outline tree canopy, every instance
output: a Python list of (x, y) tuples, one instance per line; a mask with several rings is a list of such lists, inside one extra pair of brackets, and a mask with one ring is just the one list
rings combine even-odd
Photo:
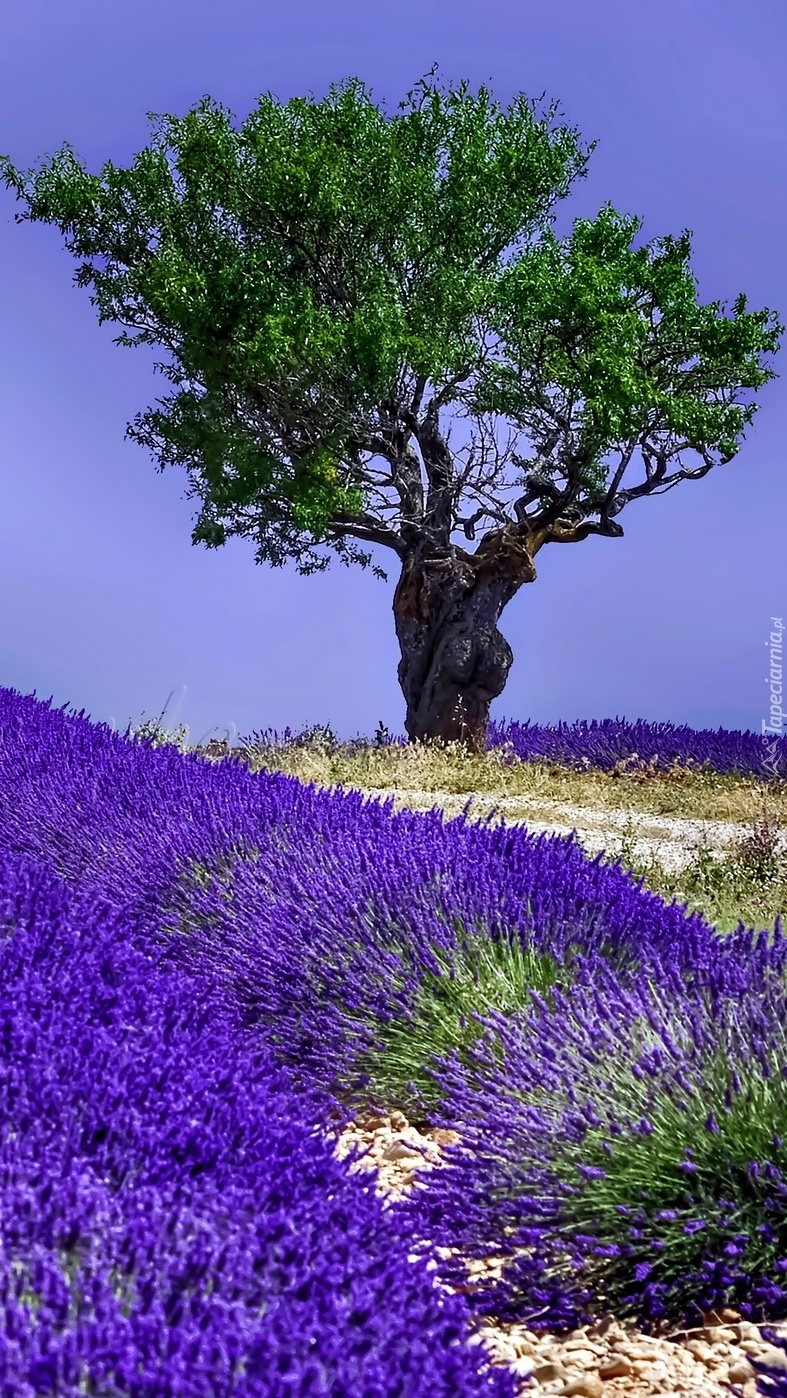
[[(324, 569), (329, 558), (313, 561), (311, 542), (330, 540), (339, 554), (367, 566), (372, 557), (344, 545), (344, 533), (404, 551), (413, 526), (444, 536), (447, 523), (473, 540), (478, 518), (505, 519), (495, 494), (508, 459), (523, 471), (515, 518), (543, 542), (622, 532), (614, 519), (628, 500), (698, 477), (736, 454), (740, 434), (756, 408), (734, 402), (736, 390), (757, 388), (773, 375), (758, 362), (783, 329), (772, 312), (746, 312), (742, 293), (731, 319), (719, 315), (720, 303), (697, 305), (688, 231), (633, 251), (630, 245), (642, 222), (604, 206), (595, 221), (576, 219), (572, 236), (560, 242), (550, 227), (552, 207), (587, 165), (571, 128), (550, 129), (555, 104), (540, 122), (521, 93), (504, 114), (482, 86), (474, 99), (464, 83), (445, 98), (422, 79), (420, 99), (405, 116), (385, 119), (356, 78), (318, 103), (295, 97), (282, 107), (268, 92), (237, 132), (226, 110), (205, 97), (184, 118), (154, 118), (158, 134), (126, 170), (107, 162), (98, 176), (88, 175), (67, 144), (29, 181), (2, 156), (2, 176), (29, 204), (24, 218), (56, 222), (76, 256), (106, 260), (82, 263), (74, 281), (94, 287), (100, 322), (112, 319), (139, 331), (114, 343), (165, 345), (175, 363), (155, 366), (183, 390), (136, 418), (126, 432), (169, 464), (184, 464), (206, 502), (192, 539), (217, 547), (232, 533), (258, 537), (258, 561), (312, 558), (300, 572)], [(427, 385), (433, 439), (438, 409), (458, 401), (482, 432), (461, 472), (448, 451), (427, 466), (426, 503), (411, 442)], [(540, 452), (535, 461), (497, 448), (493, 421), (503, 416), (528, 433)], [(621, 479), (638, 446), (647, 468), (642, 482), (623, 490)], [(702, 465), (666, 473), (668, 462), (686, 448), (701, 453)], [(457, 514), (463, 494), (482, 506), (470, 519)], [(363, 454), (387, 462), (381, 477), (361, 462)], [(529, 243), (504, 266), (501, 256), (524, 238)], [(574, 530), (551, 528), (567, 510)]]
[[(733, 459), (757, 406), (739, 396), (775, 376), (762, 362), (784, 329), (772, 311), (748, 311), (742, 292), (728, 316), (719, 302), (698, 303), (688, 231), (631, 247), (643, 221), (603, 205), (595, 219), (578, 218), (565, 239), (555, 236), (553, 206), (586, 171), (595, 141), (582, 153), (574, 129), (553, 124), (556, 104), (541, 118), (521, 93), (504, 113), (482, 85), (474, 98), (463, 84), (445, 94), (423, 79), (389, 120), (356, 78), (332, 87), (324, 100), (262, 98), (238, 130), (226, 110), (205, 97), (182, 118), (149, 115), (156, 135), (126, 169), (106, 162), (98, 176), (88, 174), (67, 143), (36, 172), (19, 172), (4, 155), (0, 173), (28, 209), (15, 218), (54, 222), (81, 263), (74, 281), (94, 288), (100, 318), (127, 326), (114, 343), (163, 345), (173, 362), (155, 365), (179, 390), (136, 418), (126, 431), (165, 465), (184, 465), (203, 505), (191, 539), (217, 548), (232, 534), (257, 541), (256, 561), (280, 566), (291, 557), (303, 574), (325, 569), (318, 544), (366, 568), (372, 559), (354, 540), (390, 547), (406, 572), (415, 561), (451, 559), (460, 572), (466, 630), (470, 591), (495, 554), (520, 560), (496, 594), (497, 613), (521, 583), (535, 578), (532, 558), (544, 544), (623, 534), (617, 517), (629, 500), (665, 491)], [(439, 423), (444, 407), (477, 427), (463, 461)], [(483, 518), (493, 524), (472, 555), (452, 540), (460, 528), (469, 542)], [(507, 663), (500, 642), (484, 693), (495, 692)], [(496, 438), (500, 418), (511, 428), (504, 449)], [(639, 452), (640, 478), (623, 484)], [(500, 495), (521, 489), (509, 512)], [(434, 603), (435, 625), (448, 612)]]

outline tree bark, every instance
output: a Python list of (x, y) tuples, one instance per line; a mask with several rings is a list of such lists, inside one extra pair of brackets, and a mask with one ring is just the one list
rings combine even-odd
[(406, 559), (392, 602), (401, 655), (397, 673), (407, 706), (405, 724), (410, 743), (422, 740), (460, 741), (469, 753), (485, 752), (490, 702), (503, 691), (514, 654), (496, 624), (504, 607), (523, 583), (535, 580), (536, 572), (532, 557), (533, 543), (517, 525), (511, 523), (485, 537), (474, 556), (455, 546), (439, 549), (422, 542)]

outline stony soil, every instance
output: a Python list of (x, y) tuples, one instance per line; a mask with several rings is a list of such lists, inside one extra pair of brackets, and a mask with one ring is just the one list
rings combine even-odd
[[(631, 1398), (690, 1394), (694, 1398), (716, 1398), (733, 1393), (738, 1398), (759, 1398), (754, 1369), (748, 1359), (752, 1356), (787, 1370), (787, 1355), (763, 1339), (760, 1327), (742, 1320), (737, 1312), (728, 1309), (701, 1317), (704, 1323), (691, 1332), (678, 1332), (665, 1325), (658, 1337), (645, 1335), (633, 1321), (618, 1322), (611, 1314), (600, 1315), (592, 1325), (566, 1334), (534, 1334), (524, 1324), (497, 1324), (485, 1317), (477, 1324), (471, 1343), (484, 1343), (494, 1365), (508, 1365), (521, 1380), (516, 1393), (577, 1395), (581, 1398), (609, 1398), (624, 1394)], [(327, 1127), (324, 1134), (341, 1160), (357, 1142), (366, 1153), (349, 1167), (351, 1172), (376, 1171), (375, 1193), (383, 1199), (383, 1209), (393, 1206), (413, 1188), (428, 1188), (428, 1171), (445, 1166), (442, 1147), (462, 1142), (459, 1132), (436, 1127), (423, 1135), (409, 1124), (403, 1113), (394, 1111), (388, 1116), (356, 1118), (340, 1133)], [(468, 1281), (486, 1275), (500, 1275), (500, 1259), (493, 1256), (483, 1261), (467, 1260)], [(772, 1324), (776, 1333), (787, 1338), (787, 1321)], [(436, 1285), (449, 1292), (455, 1289), (436, 1281)], [(438, 1255), (448, 1256), (451, 1250), (437, 1249)]]

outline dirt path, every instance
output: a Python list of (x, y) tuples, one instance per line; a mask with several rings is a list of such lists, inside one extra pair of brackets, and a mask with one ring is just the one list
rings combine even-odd
[[(459, 815), (471, 795), (470, 820), (480, 820), (496, 807), (497, 812), (490, 822), (523, 825), (537, 833), (545, 831), (567, 836), (575, 827), (580, 842), (590, 855), (602, 850), (616, 853), (627, 827), (633, 832), (633, 857), (647, 861), (657, 859), (668, 872), (678, 872), (689, 864), (697, 850), (704, 845), (717, 857), (729, 853), (734, 842), (746, 834), (750, 827), (744, 823), (717, 820), (670, 817), (626, 810), (590, 807), (526, 796), (504, 797), (482, 792), (456, 794), (438, 790), (348, 787), (343, 789), (363, 790), (367, 795), (381, 799), (394, 796), (394, 810), (408, 809), (425, 812), (439, 805), (448, 820)], [(781, 851), (787, 854), (787, 831), (780, 838)]]

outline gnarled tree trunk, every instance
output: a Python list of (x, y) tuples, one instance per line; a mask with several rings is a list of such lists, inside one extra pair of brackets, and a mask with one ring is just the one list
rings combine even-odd
[(469, 752), (485, 752), (490, 702), (503, 691), (513, 659), (513, 651), (496, 626), (503, 608), (523, 583), (533, 581), (537, 575), (531, 556), (516, 525), (509, 525), (485, 537), (474, 556), (452, 546), (448, 552), (423, 545), (411, 554), (404, 566), (394, 594), (393, 609), (401, 656), (397, 674), (407, 705), (405, 724), (409, 740), (459, 740)]

